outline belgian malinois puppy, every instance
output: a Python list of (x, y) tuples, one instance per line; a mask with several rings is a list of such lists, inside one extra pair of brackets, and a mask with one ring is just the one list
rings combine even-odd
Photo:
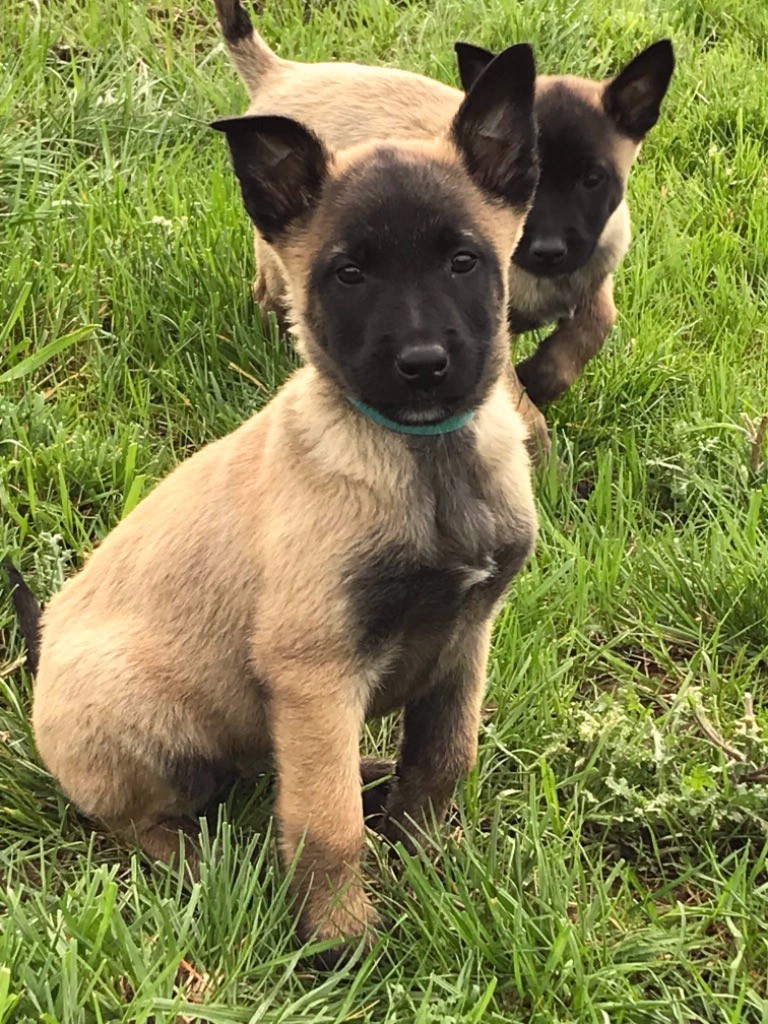
[(311, 130), (280, 115), (230, 118), (214, 124), (227, 138), (246, 209), (280, 265), (298, 346), (306, 362), (259, 415), (183, 463), (114, 530), (44, 611), (32, 724), (43, 761), (81, 812), (120, 833), (135, 835), (149, 855), (169, 860), (178, 850), (178, 828), (193, 832), (194, 818), (232, 776), (248, 776), (273, 759), (278, 779), (277, 813), (285, 862), (298, 858), (295, 876), (304, 936), (357, 937), (371, 933), (376, 917), (358, 875), (365, 828), (361, 783), (382, 774), (380, 762), (360, 764), (359, 743), (365, 718), (405, 708), (401, 752), (382, 818), (385, 834), (403, 841), (446, 812), (457, 779), (473, 765), (494, 614), (505, 589), (530, 554), (537, 528), (523, 426), (505, 383), (509, 354), (506, 332), (507, 270), (536, 184), (533, 59), (516, 48), (501, 55), (481, 74), (442, 140), (364, 145), (333, 155)]
[[(630, 246), (630, 221), (626, 198), (627, 177), (645, 135), (656, 123), (675, 66), (672, 44), (666, 40), (655, 43), (633, 59), (616, 77), (601, 82), (569, 76), (538, 76), (536, 90), (536, 111), (539, 133), (541, 176), (534, 203), (511, 269), (509, 323), (516, 334), (557, 321), (557, 329), (538, 346), (534, 354), (516, 367), (518, 377), (537, 406), (554, 400), (576, 381), (587, 363), (602, 347), (616, 320), (612, 275)], [(494, 54), (465, 43), (456, 43), (462, 85), (468, 90)]]
[[(294, 118), (309, 126), (329, 147), (342, 149), (360, 143), (375, 140), (436, 138), (445, 134), (464, 97), (461, 91), (417, 74), (395, 69), (338, 62), (309, 64), (280, 59), (257, 33), (240, 0), (215, 0), (218, 18), (232, 58), (250, 94), (249, 114), (276, 114)], [(255, 232), (257, 275), (253, 291), (263, 314), (274, 313), (283, 331), (289, 328), (286, 276), (274, 248), (257, 228)], [(523, 392), (514, 373), (510, 371), (510, 383), (522, 414), (535, 440), (530, 449), (549, 448), (549, 435), (543, 416)], [(519, 58), (527, 65), (529, 50), (523, 45)]]

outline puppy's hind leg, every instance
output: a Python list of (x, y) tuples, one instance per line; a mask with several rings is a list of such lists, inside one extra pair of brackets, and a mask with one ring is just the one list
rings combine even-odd
[(134, 827), (122, 833), (126, 840), (138, 843), (142, 850), (151, 858), (177, 867), (180, 857), (193, 881), (199, 881), (200, 873), (199, 830), (195, 821), (190, 817), (174, 817), (157, 823)]
[[(80, 642), (43, 653), (33, 709), (33, 725), (39, 753), (67, 796), (87, 817), (132, 842), (138, 841), (149, 855), (168, 861), (178, 858), (180, 826), (188, 837), (196, 836), (194, 817), (219, 795), (231, 772), (212, 746), (207, 723), (196, 717), (194, 708), (170, 697), (179, 690), (173, 662), (164, 661), (160, 648), (150, 644), (145, 634), (141, 658), (137, 656), (138, 642), (133, 632), (119, 636), (116, 630), (106, 639), (92, 631), (81, 630)], [(194, 874), (200, 860), (193, 843), (185, 843), (185, 855)]]
[(234, 769), (221, 760), (199, 754), (172, 754), (167, 750), (157, 753), (156, 762), (161, 768), (162, 777), (172, 784), (176, 806), (181, 813), (174, 814), (133, 825), (130, 831), (131, 838), (152, 858), (174, 865), (178, 864), (183, 840), (183, 860), (193, 881), (198, 881), (200, 873), (199, 826), (193, 815), (203, 813), (225, 796), (226, 792), (234, 783), (236, 776)]
[(265, 331), (269, 329), (268, 316), (271, 312), (275, 315), (281, 335), (286, 336), (290, 328), (287, 303), (285, 297), (285, 281), (281, 265), (274, 253), (256, 233), (254, 240), (257, 266), (257, 275), (252, 288), (253, 297), (258, 305)]

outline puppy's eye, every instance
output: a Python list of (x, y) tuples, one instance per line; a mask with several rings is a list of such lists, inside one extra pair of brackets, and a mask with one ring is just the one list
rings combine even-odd
[(354, 285), (361, 284), (364, 280), (364, 276), (361, 270), (353, 264), (349, 264), (339, 268), (336, 272), (336, 276), (339, 281), (346, 285)]
[(582, 178), (582, 184), (586, 189), (591, 190), (598, 188), (604, 181), (606, 177), (606, 172), (600, 167), (597, 166), (587, 169)]
[(454, 274), (465, 274), (474, 269), (478, 261), (478, 257), (474, 254), (469, 252), (459, 252), (452, 257), (451, 264), (451, 269)]

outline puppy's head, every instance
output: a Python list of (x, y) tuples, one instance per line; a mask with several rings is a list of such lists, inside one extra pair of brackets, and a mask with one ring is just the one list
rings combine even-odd
[[(573, 273), (585, 265), (594, 253), (610, 216), (623, 200), (630, 167), (647, 132), (655, 125), (674, 69), (674, 54), (670, 41), (656, 42), (632, 60), (616, 77), (602, 83), (568, 76), (539, 77), (536, 92), (536, 116), (538, 121), (541, 168), (539, 187), (514, 262), (536, 276), (553, 277)], [(456, 46), (462, 84), (468, 89), (493, 57), (488, 51), (459, 42)]]
[(257, 228), (281, 259), (289, 285), (289, 300), (302, 354), (337, 382), (348, 395), (403, 424), (436, 422), (478, 406), (503, 365), (506, 270), (536, 188), (537, 164), (533, 103), (535, 70), (529, 46), (517, 46), (497, 57), (483, 72), (463, 102), (445, 140), (367, 144), (332, 156), (314, 134), (294, 121), (275, 117), (244, 117), (215, 122), (226, 133), (246, 208)]

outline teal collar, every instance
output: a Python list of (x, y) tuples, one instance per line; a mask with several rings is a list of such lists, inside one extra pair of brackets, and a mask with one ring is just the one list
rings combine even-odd
[(388, 418), (372, 407), (355, 398), (348, 396), (352, 405), (367, 417), (376, 423), (392, 431), (408, 435), (429, 436), (443, 435), (457, 431), (467, 425), (473, 418), (475, 414), (473, 410), (453, 416), (435, 423), (415, 424), (404, 424)]

